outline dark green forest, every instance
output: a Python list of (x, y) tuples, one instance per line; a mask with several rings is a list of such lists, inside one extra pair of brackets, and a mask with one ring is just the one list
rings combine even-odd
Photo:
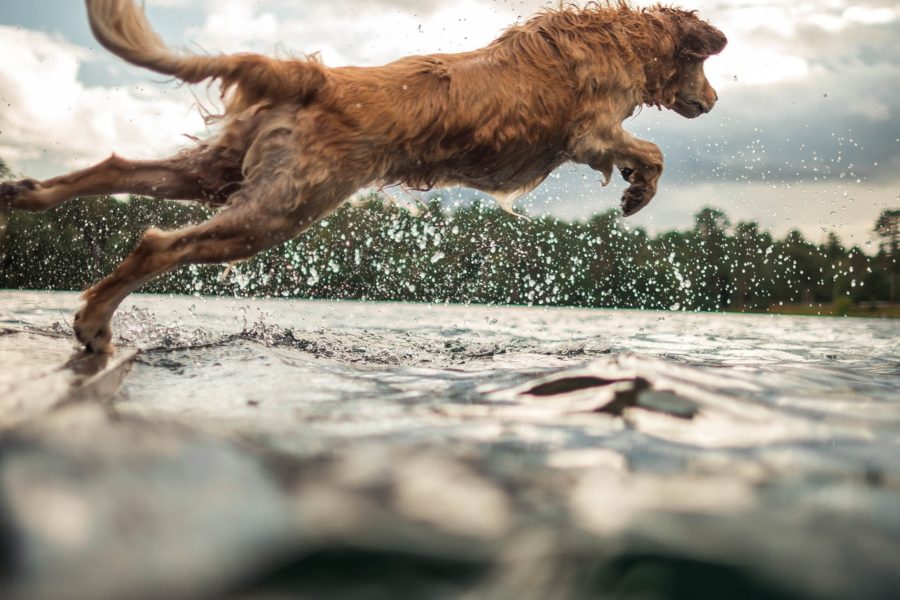
[[(900, 211), (885, 211), (873, 228), (880, 241), (878, 255), (870, 256), (857, 247), (846, 247), (832, 234), (824, 244), (813, 244), (795, 230), (778, 240), (752, 222), (732, 223), (724, 213), (711, 207), (696, 213), (692, 230), (671, 231), (652, 236), (642, 229), (625, 227), (614, 210), (583, 221), (565, 221), (553, 218), (520, 219), (479, 201), (450, 211), (435, 199), (416, 215), (381, 196), (374, 195), (347, 205), (297, 239), (229, 269), (222, 265), (187, 267), (151, 283), (143, 291), (161, 293), (516, 304), (699, 310), (777, 310), (781, 305), (837, 306), (840, 314), (861, 303), (872, 307), (896, 299)], [(149, 225), (169, 229), (206, 219), (210, 214), (200, 206), (134, 197), (127, 201), (104, 198), (74, 200), (44, 214), (13, 212), (0, 242), (0, 288), (81, 290), (114, 268)]]

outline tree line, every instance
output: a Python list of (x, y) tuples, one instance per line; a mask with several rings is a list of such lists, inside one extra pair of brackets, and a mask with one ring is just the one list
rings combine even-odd
[[(345, 206), (298, 238), (238, 265), (190, 266), (149, 283), (142, 291), (158, 293), (513, 304), (700, 310), (764, 310), (784, 304), (860, 303), (896, 300), (900, 211), (885, 211), (873, 228), (880, 242), (877, 255), (867, 255), (858, 246), (846, 247), (834, 233), (822, 244), (811, 243), (796, 229), (779, 240), (753, 222), (732, 223), (725, 213), (710, 207), (697, 212), (692, 229), (649, 235), (644, 229), (627, 227), (612, 210), (579, 222), (546, 217), (523, 220), (479, 201), (451, 210), (434, 200), (412, 212), (383, 196), (375, 194)], [(81, 290), (112, 270), (134, 246), (141, 233), (149, 226), (171, 229), (207, 219), (210, 212), (196, 205), (133, 197), (127, 201), (105, 198), (78, 199), (41, 214), (13, 212), (0, 247), (0, 288)]]

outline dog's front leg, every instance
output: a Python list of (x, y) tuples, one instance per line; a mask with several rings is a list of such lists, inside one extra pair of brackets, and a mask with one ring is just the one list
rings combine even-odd
[(615, 146), (613, 162), (619, 169), (624, 179), (631, 184), (623, 194), (621, 206), (625, 216), (630, 216), (636, 213), (649, 203), (656, 194), (658, 181), (663, 171), (663, 156), (659, 147), (650, 142), (633, 137), (629, 134), (625, 133), (619, 143)]

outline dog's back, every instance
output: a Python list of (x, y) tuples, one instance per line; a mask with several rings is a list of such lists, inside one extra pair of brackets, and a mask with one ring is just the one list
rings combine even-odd
[(379, 67), (346, 67), (327, 70), (327, 84), (313, 102), (322, 106), (322, 118), (335, 120), (338, 140), (351, 139), (354, 148), (384, 162), (372, 171), (375, 178), (390, 181), (401, 181), (417, 189), (459, 184), (486, 190), (515, 189), (543, 175), (563, 161), (572, 94), (568, 88), (548, 86), (534, 67), (520, 62), (495, 60), (489, 48), (469, 53), (410, 57)]

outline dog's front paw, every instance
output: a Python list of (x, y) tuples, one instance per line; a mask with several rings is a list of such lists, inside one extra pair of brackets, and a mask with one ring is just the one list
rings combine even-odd
[(89, 352), (100, 354), (107, 354), (112, 352), (114, 348), (111, 342), (112, 335), (109, 317), (101, 316), (90, 316), (89, 308), (85, 305), (75, 316), (73, 326), (76, 338), (85, 348)]
[(633, 215), (646, 206), (655, 195), (655, 190), (645, 185), (632, 185), (627, 188), (623, 194), (621, 204), (624, 216), (628, 217)]

